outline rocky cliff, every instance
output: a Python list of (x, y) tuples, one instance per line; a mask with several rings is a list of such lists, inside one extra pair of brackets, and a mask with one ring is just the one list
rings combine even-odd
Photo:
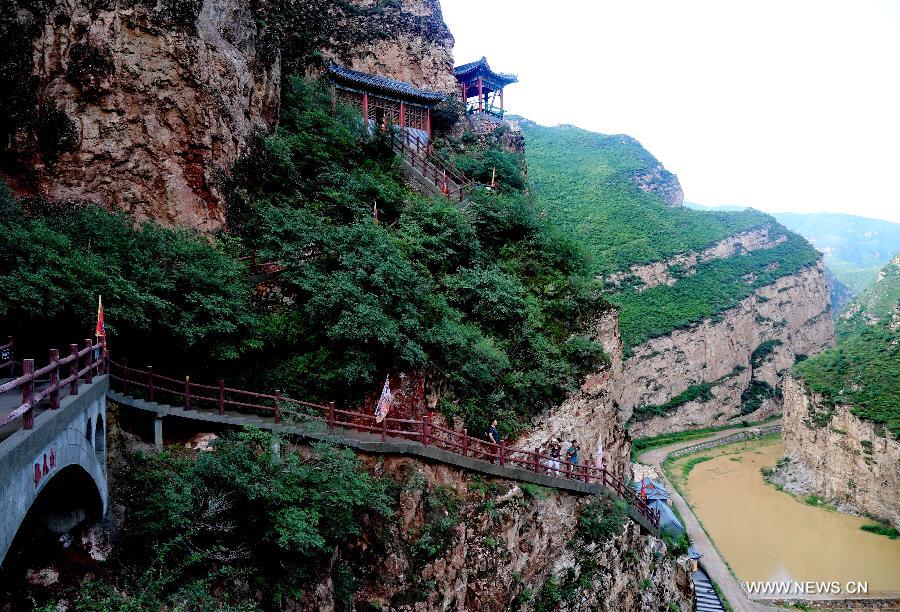
[[(686, 567), (666, 554), (663, 541), (641, 533), (639, 527), (628, 520), (615, 536), (604, 542), (587, 541), (579, 530), (579, 514), (592, 499), (504, 481), (486, 481), (447, 467), (404, 458), (372, 459), (375, 470), (402, 486), (398, 518), (382, 538), (383, 550), (374, 542), (365, 542), (347, 554), (368, 556), (372, 564), (371, 579), (359, 585), (355, 602), (370, 609), (418, 610), (639, 610), (692, 609), (693, 593)], [(298, 609), (335, 610), (335, 585), (327, 578), (308, 601), (298, 602)], [(436, 549), (424, 549), (422, 537), (426, 534)]]
[(633, 353), (625, 362), (622, 376), (617, 379), (614, 393), (624, 411), (632, 418), (631, 431), (637, 437), (727, 423), (738, 418), (754, 420), (779, 412), (781, 404), (779, 389), (782, 376), (794, 363), (797, 356), (817, 353), (834, 343), (834, 332), (822, 262), (796, 274), (779, 278), (775, 283), (761, 287), (736, 306), (687, 329), (676, 330), (668, 335), (652, 339), (634, 348)]
[(246, 0), (198, 0), (191, 2), (72, 2), (44, 3), (22, 0), (5, 5), (2, 18), (4, 32), (15, 39), (6, 42), (16, 61), (5, 65), (4, 78), (13, 90), (0, 102), (14, 119), (5, 126), (3, 169), (16, 191), (53, 200), (90, 201), (127, 212), (137, 219), (152, 219), (167, 224), (179, 223), (208, 231), (219, 227), (224, 219), (218, 176), (228, 171), (253, 133), (267, 130), (277, 119), (281, 73), (278, 50), (266, 47), (266, 28), (257, 21), (257, 13)]
[(787, 461), (779, 464), (779, 470), (770, 477), (790, 492), (817, 495), (835, 504), (840, 510), (873, 516), (891, 523), (900, 530), (900, 501), (896, 498), (900, 487), (900, 442), (876, 423), (862, 419), (851, 412), (851, 407), (844, 404), (830, 405), (820, 396), (806, 391), (801, 383), (788, 376), (784, 382), (783, 436)]
[(591, 329), (591, 338), (602, 345), (610, 360), (603, 368), (587, 376), (578, 390), (574, 391), (560, 406), (534, 421), (532, 431), (518, 440), (516, 446), (530, 451), (540, 447), (545, 453), (552, 437), (560, 436), (566, 444), (575, 438), (582, 448), (583, 460), (589, 461), (597, 455), (598, 441), (602, 444), (603, 463), (610, 472), (625, 478), (630, 460), (631, 437), (625, 427), (627, 416), (621, 412), (614, 391), (623, 373), (622, 349), (618, 309), (609, 309), (598, 317)]
[(268, 132), (277, 122), (283, 74), (316, 74), (332, 59), (353, 68), (397, 78), (440, 91), (454, 91), (452, 36), (443, 21), (438, 0), (407, 0), (401, 3), (370, 0), (269, 3), (254, 0), (62, 1), (13, 0), (0, 6), (0, 171), (18, 195), (35, 195), (55, 201), (88, 201), (168, 225), (178, 224), (209, 232), (224, 224), (223, 181), (254, 135)]

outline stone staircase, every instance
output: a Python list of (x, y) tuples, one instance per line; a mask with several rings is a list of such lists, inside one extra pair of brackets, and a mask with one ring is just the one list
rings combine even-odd
[(701, 565), (697, 571), (692, 573), (692, 579), (694, 583), (697, 603), (695, 609), (699, 612), (724, 612), (726, 609), (717, 594), (708, 575), (706, 574)]
[(442, 196), (464, 208), (468, 203), (466, 196), (474, 185), (463, 173), (449, 163), (437, 156), (429, 147), (427, 141), (408, 131), (391, 132), (391, 147), (400, 157), (407, 176), (429, 192), (437, 196)]

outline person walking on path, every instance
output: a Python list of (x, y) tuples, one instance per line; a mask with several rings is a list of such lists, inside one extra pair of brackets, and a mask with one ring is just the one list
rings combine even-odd
[(552, 439), (549, 445), (549, 453), (551, 458), (550, 465), (551, 470), (547, 474), (554, 476), (560, 476), (560, 460), (562, 444), (560, 437), (556, 437), (555, 439)]
[(498, 423), (496, 418), (491, 421), (489, 428), (486, 433), (488, 441), (494, 444), (500, 444), (500, 436), (498, 428), (497, 429)]

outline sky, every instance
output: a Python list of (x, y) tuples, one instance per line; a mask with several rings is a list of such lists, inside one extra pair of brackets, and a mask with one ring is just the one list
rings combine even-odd
[(706, 205), (741, 205), (771, 212), (843, 212), (900, 222), (900, 0), (556, 0), (441, 0), (445, 20), (455, 38), (454, 60), (459, 64), (486, 56), (494, 70), (518, 74), (520, 82), (505, 89), (506, 109), (545, 125), (570, 124), (605, 134), (626, 133), (636, 138), (670, 170), (678, 175), (687, 200)]

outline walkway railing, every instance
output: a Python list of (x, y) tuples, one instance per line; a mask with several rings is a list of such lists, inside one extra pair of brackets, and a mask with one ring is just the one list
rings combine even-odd
[(252, 250), (249, 255), (243, 256), (236, 259), (236, 261), (244, 263), (247, 267), (251, 275), (267, 275), (277, 273), (285, 268), (282, 264), (275, 260), (259, 261), (257, 250)]
[(336, 428), (373, 434), (386, 443), (390, 437), (411, 440), (464, 456), (560, 478), (608, 487), (626, 500), (656, 528), (659, 524), (659, 515), (622, 480), (601, 467), (558, 460), (537, 450), (531, 451), (510, 447), (504, 442), (497, 444), (470, 436), (465, 429), (459, 431), (447, 428), (434, 422), (431, 413), (427, 413), (420, 419), (385, 418), (379, 423), (374, 415), (337, 408), (334, 402), (323, 404), (302, 401), (286, 397), (279, 390), (272, 394), (259, 393), (228, 387), (222, 378), (214, 385), (196, 383), (188, 377), (174, 378), (156, 373), (150, 365), (140, 370), (110, 359), (108, 363), (111, 386), (125, 395), (133, 395), (137, 391), (151, 402), (181, 407), (186, 410), (209, 409), (224, 415), (227, 410), (250, 413), (274, 419), (274, 423), (293, 422), (307, 426), (314, 422), (331, 432)]
[[(60, 358), (58, 349), (51, 349), (49, 353), (49, 364), (36, 370), (34, 359), (22, 359), (22, 375), (0, 386), (0, 395), (21, 392), (21, 404), (16, 405), (8, 414), (0, 417), (0, 427), (4, 427), (21, 417), (23, 429), (29, 430), (34, 428), (34, 407), (49, 397), (49, 406), (51, 410), (59, 409), (60, 393), (68, 387), (68, 395), (78, 395), (79, 380), (91, 384), (95, 371), (98, 375), (105, 373), (104, 345), (102, 339), (95, 344), (90, 339), (86, 339), (84, 347), (80, 350), (76, 344), (70, 344), (67, 357)], [(35, 381), (49, 377), (49, 385), (35, 393)], [(67, 371), (67, 376), (60, 378)]]
[(474, 183), (451, 163), (437, 156), (432, 147), (417, 136), (413, 136), (405, 130), (391, 130), (390, 135), (392, 148), (405, 157), (412, 167), (420, 172), (425, 179), (431, 181), (451, 201), (462, 202)]

